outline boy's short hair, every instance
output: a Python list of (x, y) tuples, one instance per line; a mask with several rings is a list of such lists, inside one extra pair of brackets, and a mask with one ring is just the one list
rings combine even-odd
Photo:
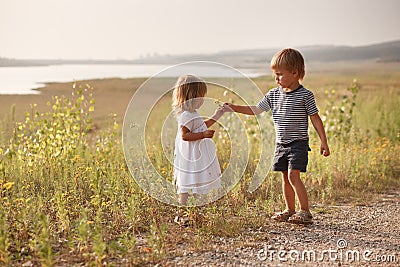
[(300, 52), (297, 50), (290, 48), (286, 48), (275, 54), (271, 61), (271, 67), (272, 69), (279, 68), (283, 68), (289, 71), (297, 71), (299, 76), (300, 81), (304, 78), (305, 74), (305, 68), (304, 59)]

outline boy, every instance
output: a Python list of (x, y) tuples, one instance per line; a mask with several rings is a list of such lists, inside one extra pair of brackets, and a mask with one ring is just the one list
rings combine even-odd
[[(300, 177), (300, 172), (305, 172), (308, 161), (308, 153), (309, 149), (308, 140), (308, 117), (310, 117), (311, 121), (319, 136), (321, 142), (320, 153), (325, 156), (329, 156), (330, 153), (324, 128), (321, 118), (319, 117), (313, 93), (300, 84), (305, 74), (304, 59), (300, 52), (294, 49), (288, 48), (277, 53), (271, 61), (271, 68), (274, 74), (278, 87), (270, 90), (256, 106), (241, 106), (228, 103), (224, 104), (224, 111), (232, 111), (244, 114), (253, 115), (257, 115), (264, 111), (272, 110), (272, 116), (276, 133), (276, 146), (273, 164), (273, 171), (282, 171), (282, 187), (287, 209), (272, 216), (272, 219), (283, 222), (290, 222), (300, 224), (308, 224), (312, 223), (312, 216), (309, 210), (307, 191)], [(295, 212), (295, 196), (297, 196), (300, 206), (300, 211)]]

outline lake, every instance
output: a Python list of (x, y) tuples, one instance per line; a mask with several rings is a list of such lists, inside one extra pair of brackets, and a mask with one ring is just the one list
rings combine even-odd
[(128, 78), (151, 77), (157, 74), (157, 77), (177, 77), (183, 74), (193, 74), (202, 77), (239, 77), (244, 74), (249, 77), (255, 77), (260, 75), (259, 70), (245, 69), (236, 70), (221, 64), (209, 62), (192, 62), (179, 65), (133, 64), (123, 64), (119, 65), (113, 64), (63, 65), (36, 66), (24, 67), (0, 67), (0, 94), (37, 94), (41, 92), (32, 89), (43, 87), (45, 83), (54, 82), (66, 82), (82, 80), (108, 78)]

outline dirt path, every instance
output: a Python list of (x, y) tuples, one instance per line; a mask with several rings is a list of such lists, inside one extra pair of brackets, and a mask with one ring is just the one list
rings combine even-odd
[(163, 260), (160, 266), (243, 266), (400, 266), (400, 191), (379, 196), (373, 204), (362, 205), (317, 206), (313, 208), (314, 224), (309, 226), (299, 226), (286, 223), (278, 223), (268, 220), (265, 226), (258, 229), (247, 230), (241, 236), (233, 238), (219, 238), (209, 250), (199, 253), (186, 252), (183, 256)]

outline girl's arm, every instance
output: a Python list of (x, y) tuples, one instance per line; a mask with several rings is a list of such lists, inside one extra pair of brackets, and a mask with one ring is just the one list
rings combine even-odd
[(207, 130), (203, 132), (194, 133), (190, 131), (187, 127), (183, 126), (181, 128), (181, 132), (182, 140), (187, 141), (195, 141), (200, 140), (206, 138), (212, 138), (214, 134), (215, 131), (213, 130)]
[(225, 103), (224, 106), (224, 108), (228, 109), (225, 111), (231, 111), (248, 115), (258, 115), (262, 113), (264, 111), (257, 106), (247, 106), (235, 105), (231, 103)]
[(208, 128), (212, 126), (224, 113), (225, 112), (223, 107), (218, 107), (212, 116), (208, 119), (204, 121), (207, 127)]
[(323, 123), (318, 113), (314, 114), (315, 115), (310, 116), (312, 123), (318, 134), (321, 141), (321, 145), (320, 150), (321, 155), (328, 156), (330, 155), (330, 152), (329, 147), (327, 141), (326, 134), (324, 128)]

